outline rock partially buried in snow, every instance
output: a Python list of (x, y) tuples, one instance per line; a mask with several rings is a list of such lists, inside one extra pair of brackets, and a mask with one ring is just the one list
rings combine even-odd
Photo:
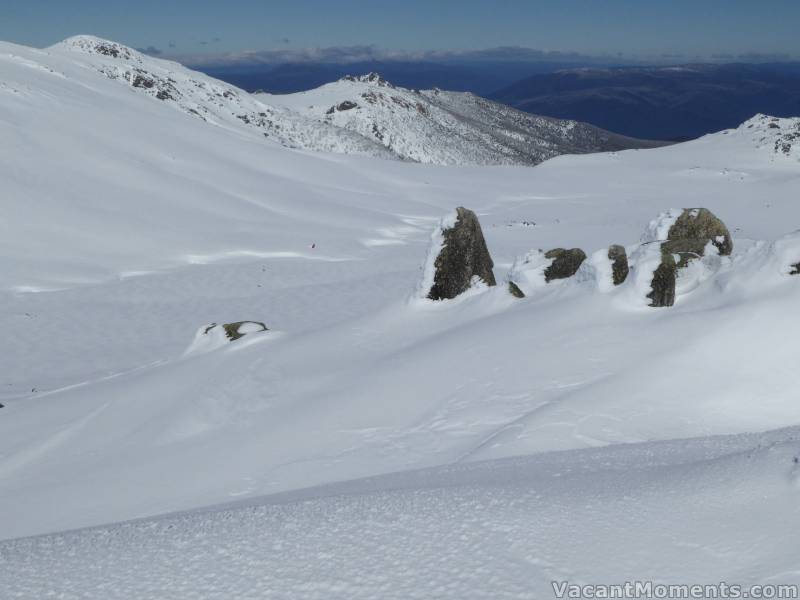
[(674, 243), (680, 241), (680, 245), (675, 247), (673, 251), (682, 252), (693, 252), (702, 256), (704, 249), (710, 240), (720, 255), (731, 255), (733, 244), (729, 231), (725, 224), (710, 211), (704, 208), (690, 208), (684, 210), (671, 226), (667, 235), (667, 240)]
[(661, 262), (653, 273), (651, 284), (651, 290), (647, 297), (651, 301), (649, 306), (656, 307), (668, 307), (673, 305), (675, 300), (676, 277), (678, 266), (672, 254), (664, 251), (662, 246), (662, 257)]
[(612, 281), (615, 286), (622, 284), (626, 280), (629, 273), (629, 267), (627, 255), (625, 247), (615, 244), (609, 247), (607, 255), (612, 264)]
[(525, 296), (524, 292), (520, 288), (517, 284), (512, 281), (508, 281), (508, 290), (510, 294), (517, 298), (524, 298)]
[(250, 333), (255, 333), (269, 330), (263, 322), (250, 321), (243, 321), (224, 324), (222, 326), (226, 336), (231, 342), (239, 339)]
[(577, 272), (583, 262), (587, 258), (585, 252), (578, 248), (567, 249), (557, 248), (548, 251), (544, 255), (545, 258), (552, 259), (552, 263), (544, 270), (545, 281), (548, 282), (555, 279), (563, 279), (571, 277)]
[(662, 214), (649, 224), (643, 240), (660, 244), (661, 262), (653, 273), (651, 290), (647, 297), (652, 307), (667, 307), (674, 305), (677, 270), (687, 266), (691, 260), (704, 257), (709, 249), (720, 255), (730, 255), (733, 247), (731, 236), (725, 224), (706, 208), (690, 208), (681, 210), (672, 209)]
[(269, 330), (264, 323), (255, 321), (241, 321), (221, 325), (214, 323), (200, 328), (191, 344), (184, 354), (185, 355), (195, 354), (208, 352), (222, 347), (247, 335), (254, 334)]
[(586, 259), (586, 254), (580, 249), (576, 248), (570, 249), (557, 248), (544, 252), (540, 250), (534, 250), (516, 258), (508, 274), (508, 292), (518, 298), (522, 298), (538, 289), (543, 287), (553, 280), (569, 278), (576, 274)]
[(493, 269), (494, 264), (487, 248), (479, 221), (474, 212), (459, 206), (453, 215), (443, 218), (433, 236), (431, 248), (426, 263), (422, 286), (423, 293), (428, 299), (435, 300), (452, 299), (466, 291), (479, 281), (488, 286), (496, 285)]

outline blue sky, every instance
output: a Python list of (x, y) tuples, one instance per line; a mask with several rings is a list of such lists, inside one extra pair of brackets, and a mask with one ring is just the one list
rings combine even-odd
[(800, 55), (800, 0), (563, 0), (553, 1), (523, 0), (301, 0), (290, 1), (276, 0), (127, 0), (0, 0), (0, 39), (41, 47), (78, 33), (91, 33), (140, 48), (151, 47), (165, 55), (184, 56), (278, 49), (370, 45), (380, 48), (414, 51), (433, 49), (479, 49), (500, 46), (515, 46), (591, 54), (621, 54), (629, 58), (676, 54), (688, 57), (751, 53)]

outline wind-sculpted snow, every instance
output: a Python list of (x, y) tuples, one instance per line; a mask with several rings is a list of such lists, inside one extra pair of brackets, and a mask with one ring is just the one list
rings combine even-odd
[(767, 434), (636, 445), (501, 460), (397, 474), (249, 501), (244, 505), (0, 543), (0, 587), (8, 600), (53, 597), (88, 600), (194, 598), (227, 600), (231, 598), (381, 599), (554, 598), (553, 583), (610, 585), (636, 581), (668, 584), (799, 585), (794, 539), (800, 523), (800, 468), (796, 465), (800, 441), (796, 428)]
[(527, 114), (471, 94), (436, 90), (417, 91), (396, 87), (375, 73), (358, 77), (349, 76), (311, 91), (287, 95), (258, 94), (258, 98), (269, 104), (283, 105), (320, 122), (332, 124), (346, 131), (352, 131), (383, 145), (400, 158), (426, 163), (452, 165), (475, 164), (512, 164), (535, 165), (555, 156), (658, 146), (665, 144), (633, 139), (607, 132), (587, 124)]

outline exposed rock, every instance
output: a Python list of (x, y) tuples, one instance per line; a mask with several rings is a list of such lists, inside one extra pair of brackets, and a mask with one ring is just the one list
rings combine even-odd
[(339, 104), (330, 108), (326, 113), (326, 114), (330, 115), (337, 111), (344, 111), (351, 110), (358, 107), (357, 103), (349, 100), (345, 100)]
[(666, 239), (671, 242), (679, 239), (683, 242), (676, 251), (695, 253), (702, 257), (706, 245), (710, 240), (716, 247), (720, 255), (730, 255), (733, 247), (731, 236), (725, 224), (710, 211), (704, 208), (690, 208), (684, 210), (669, 229)]
[[(221, 326), (225, 333), (225, 335), (231, 342), (239, 339), (250, 333), (254, 333), (269, 330), (263, 322), (251, 321), (239, 321), (241, 322), (226, 323)], [(204, 329), (203, 333), (207, 334), (219, 325), (213, 323)]]
[(657, 307), (666, 307), (674, 305), (676, 281), (678, 270), (687, 266), (691, 260), (703, 257), (709, 242), (714, 245), (720, 255), (730, 255), (733, 247), (732, 239), (726, 225), (706, 208), (691, 208), (682, 210), (678, 215), (674, 210), (661, 215), (647, 227), (650, 233), (658, 232), (660, 238), (667, 224), (666, 239), (653, 241), (660, 244), (661, 262), (654, 272), (650, 292), (647, 296), (651, 301), (650, 306)]
[(627, 255), (625, 247), (614, 244), (609, 247), (608, 252), (608, 257), (612, 262), (612, 281), (615, 286), (623, 283), (626, 279), (629, 273), (629, 268)]
[(789, 271), (789, 275), (796, 275), (800, 274), (800, 263), (796, 263), (789, 266), (793, 269)]
[(4, 408), (4, 406), (1, 402), (0, 404), (0, 408)]
[(479, 221), (474, 212), (460, 206), (456, 211), (456, 218), (452, 226), (441, 228), (441, 248), (433, 261), (433, 275), (427, 298), (437, 300), (454, 298), (471, 287), (473, 278), (477, 277), (487, 285), (494, 286), (496, 282), (493, 272), (493, 262), (486, 245)]
[(517, 298), (524, 298), (525, 295), (518, 285), (512, 281), (508, 281), (508, 290), (510, 294)]
[(668, 307), (673, 305), (675, 300), (676, 274), (678, 266), (672, 254), (662, 249), (662, 259), (660, 265), (654, 270), (651, 286), (651, 291), (647, 296), (651, 301), (649, 306), (656, 307)]
[(242, 321), (222, 325), (226, 335), (232, 342), (250, 333), (263, 331), (267, 331), (268, 329), (264, 323), (252, 321)]
[(573, 276), (578, 270), (580, 266), (586, 258), (586, 254), (581, 249), (577, 248), (570, 249), (556, 248), (545, 253), (545, 258), (554, 260), (550, 266), (544, 271), (545, 281), (549, 282), (554, 279), (564, 279)]

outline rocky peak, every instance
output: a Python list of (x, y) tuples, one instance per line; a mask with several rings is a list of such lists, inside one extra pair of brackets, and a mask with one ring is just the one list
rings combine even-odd
[(395, 86), (389, 82), (378, 73), (374, 72), (371, 72), (366, 74), (357, 76), (347, 75), (339, 81), (345, 81), (365, 83), (376, 85), (380, 87), (395, 88)]
[(127, 61), (142, 62), (140, 53), (133, 49), (116, 42), (89, 35), (79, 35), (68, 38), (57, 45), (68, 50), (82, 52), (88, 54), (94, 54)]

